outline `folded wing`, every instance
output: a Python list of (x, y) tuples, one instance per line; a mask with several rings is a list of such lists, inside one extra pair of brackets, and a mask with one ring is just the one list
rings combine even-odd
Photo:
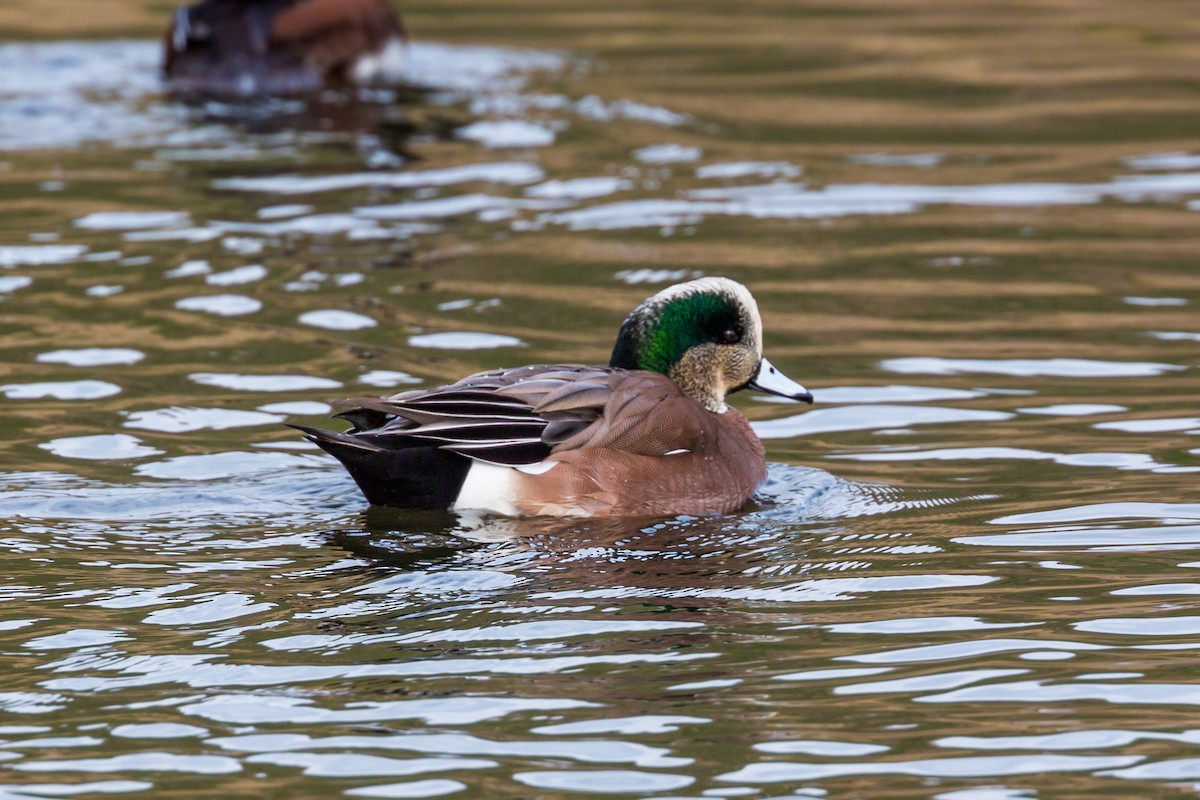
[(560, 444), (576, 439), (596, 423), (612, 395), (613, 387), (625, 373), (599, 368), (568, 365), (542, 365), (478, 373), (451, 385), (425, 390), (414, 390), (386, 398), (369, 398), (347, 401), (352, 407), (336, 415), (350, 422), (353, 428), (341, 437), (354, 439), (361, 447), (379, 450), (391, 450), (430, 446), (475, 460), (507, 466), (518, 466), (541, 462)]

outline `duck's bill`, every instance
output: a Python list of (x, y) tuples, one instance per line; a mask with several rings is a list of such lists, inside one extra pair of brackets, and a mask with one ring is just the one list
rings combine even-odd
[(813, 403), (813, 395), (804, 387), (787, 377), (764, 358), (760, 363), (758, 371), (748, 384), (749, 388), (761, 392), (811, 404)]

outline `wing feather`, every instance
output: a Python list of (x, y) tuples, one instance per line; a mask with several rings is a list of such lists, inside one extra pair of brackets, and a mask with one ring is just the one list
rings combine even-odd
[(355, 425), (350, 434), (371, 447), (394, 449), (428, 442), (478, 461), (513, 466), (542, 462), (560, 443), (572, 439), (599, 420), (612, 396), (611, 382), (624, 372), (602, 368), (567, 365), (548, 365), (482, 372), (443, 387), (408, 391), (386, 398), (364, 398), (346, 401), (350, 407), (337, 415)]

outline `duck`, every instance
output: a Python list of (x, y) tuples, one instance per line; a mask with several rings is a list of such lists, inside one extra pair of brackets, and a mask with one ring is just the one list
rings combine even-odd
[(334, 416), (350, 423), (350, 430), (339, 432), (295, 425), (307, 438), (342, 463), (371, 505), (478, 512), (511, 517), (660, 517), (733, 513), (747, 503), (767, 476), (764, 448), (745, 417), (726, 401), (730, 394), (746, 388), (811, 404), (814, 396), (763, 358), (763, 325), (755, 299), (744, 285), (725, 277), (705, 277), (665, 288), (636, 306), (620, 326), (608, 366), (540, 364), (480, 372), (443, 387), (411, 390), (388, 397), (342, 401), (349, 407)]
[(401, 84), (406, 50), (406, 36), (400, 18), (386, 0), (203, 0), (175, 11), (164, 41), (163, 73), (169, 87), (178, 93), (242, 99), (273, 95), (304, 95), (331, 85)]

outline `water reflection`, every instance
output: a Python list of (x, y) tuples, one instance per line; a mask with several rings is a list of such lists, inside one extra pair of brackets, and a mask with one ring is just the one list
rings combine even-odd
[[(6, 457), (0, 485), (5, 650), (12, 665), (0, 701), (0, 758), (9, 769), (3, 796), (237, 792), (248, 775), (270, 796), (732, 796), (1005, 798), (1159, 794), (1196, 777), (1197, 505), (1195, 276), (1191, 274), (1197, 179), (1185, 54), (1153, 31), (1157, 9), (1137, 7), (1139, 38), (1064, 31), (1065, 16), (1030, 11), (1052, 46), (1028, 74), (1029, 30), (944, 24), (931, 37), (929, 13), (729, 15), (696, 6), (685, 19), (658, 11), (622, 17), (619, 42), (585, 14), (491, 28), (477, 37), (540, 40), (565, 50), (417, 44), (411, 77), (428, 90), (248, 107), (170, 104), (158, 93), (155, 42), (37, 42), (0, 45), (0, 174), (9, 228), (0, 246)], [(750, 283), (763, 303), (772, 353), (819, 385), (813, 412), (738, 396), (773, 460), (767, 485), (744, 513), (722, 517), (600, 521), (522, 520), (369, 509), (341, 469), (281, 427), (284, 421), (329, 413), (339, 396), (388, 392), (521, 361), (603, 361), (620, 315), (651, 286), (722, 273)], [(1108, 82), (1081, 41), (1104, 41), (1133, 77)], [(955, 66), (968, 51), (989, 75), (987, 88)], [(921, 47), (877, 57), (897, 29)], [(1145, 99), (1180, 115), (1159, 129)]]

